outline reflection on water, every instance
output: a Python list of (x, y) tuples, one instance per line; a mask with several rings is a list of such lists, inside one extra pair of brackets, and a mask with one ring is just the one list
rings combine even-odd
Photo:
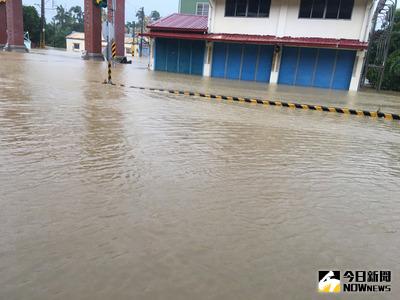
[[(53, 60), (37, 55), (0, 54), (0, 299), (316, 299), (317, 271), (321, 269), (389, 269), (393, 271), (394, 285), (398, 288), (399, 267), (400, 197), (400, 127), (398, 123), (365, 118), (233, 103), (220, 103), (178, 96), (116, 88), (99, 84), (104, 65), (59, 57)], [(385, 295), (387, 299), (396, 299), (393, 293)]]

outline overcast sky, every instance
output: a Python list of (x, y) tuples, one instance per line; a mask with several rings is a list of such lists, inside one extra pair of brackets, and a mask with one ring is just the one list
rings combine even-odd
[[(135, 18), (136, 12), (139, 8), (143, 6), (147, 15), (153, 10), (156, 10), (160, 12), (161, 16), (165, 16), (178, 11), (178, 6), (179, 0), (126, 0), (126, 21), (131, 21)], [(61, 5), (68, 8), (72, 6), (78, 5), (83, 8), (84, 0), (46, 0), (46, 7), (51, 8), (54, 1), (55, 5)], [(29, 5), (40, 4), (41, 0), (23, 0), (23, 5)], [(46, 17), (48, 20), (52, 18), (54, 14), (51, 10), (47, 10)]]
[[(135, 17), (136, 12), (141, 6), (145, 7), (145, 11), (147, 15), (153, 10), (156, 10), (160, 12), (161, 16), (166, 16), (174, 12), (178, 12), (178, 6), (179, 0), (126, 0), (126, 21), (132, 21)], [(80, 5), (83, 9), (83, 0), (46, 0), (46, 7), (51, 8), (53, 1), (55, 6), (58, 5), (62, 5), (68, 8), (75, 5)], [(41, 0), (23, 0), (23, 5), (30, 5), (39, 4)], [(54, 15), (53, 11), (47, 10), (46, 15), (47, 19), (51, 19)], [(400, 1), (398, 1), (397, 6), (400, 7)]]

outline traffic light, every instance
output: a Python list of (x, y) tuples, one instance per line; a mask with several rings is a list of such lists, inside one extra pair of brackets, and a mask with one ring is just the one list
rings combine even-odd
[(94, 2), (96, 5), (101, 7), (102, 8), (107, 8), (107, 0), (94, 0)]

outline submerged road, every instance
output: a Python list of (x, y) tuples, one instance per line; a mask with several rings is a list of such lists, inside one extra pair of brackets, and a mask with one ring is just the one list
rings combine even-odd
[[(82, 61), (66, 55), (18, 54), (0, 53), (0, 299), (246, 299), (317, 299), (318, 270), (392, 270), (393, 292), (381, 294), (354, 294), (350, 299), (398, 299), (400, 284), (400, 122), (345, 115), (258, 106), (245, 103), (213, 102), (204, 99), (108, 86), (98, 83), (105, 78), (105, 64)], [(115, 77), (121, 82), (134, 85), (136, 76), (129, 76), (131, 66), (119, 66)], [(153, 87), (157, 76), (164, 78), (160, 85), (168, 86), (167, 75), (156, 75), (146, 83)], [(182, 85), (190, 86), (192, 78), (180, 76)], [(396, 96), (388, 99), (388, 107), (396, 107)], [(142, 75), (141, 84), (151, 75)]]

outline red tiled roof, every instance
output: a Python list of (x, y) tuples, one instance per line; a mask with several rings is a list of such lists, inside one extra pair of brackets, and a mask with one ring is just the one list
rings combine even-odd
[(200, 34), (176, 32), (158, 32), (152, 31), (143, 35), (153, 37), (162, 37), (169, 38), (186, 39), (227, 42), (236, 42), (258, 44), (270, 44), (277, 45), (314, 47), (331, 48), (338, 48), (360, 50), (366, 49), (368, 45), (367, 43), (356, 40), (344, 39), (318, 38), (306, 37), (281, 37), (262, 35), (225, 34)]
[(186, 14), (181, 14), (175, 13), (169, 16), (168, 16), (148, 25), (147, 27), (152, 30), (174, 31), (177, 32), (181, 31), (188, 32), (207, 32), (208, 28), (208, 20), (207, 16), (202, 16)]

